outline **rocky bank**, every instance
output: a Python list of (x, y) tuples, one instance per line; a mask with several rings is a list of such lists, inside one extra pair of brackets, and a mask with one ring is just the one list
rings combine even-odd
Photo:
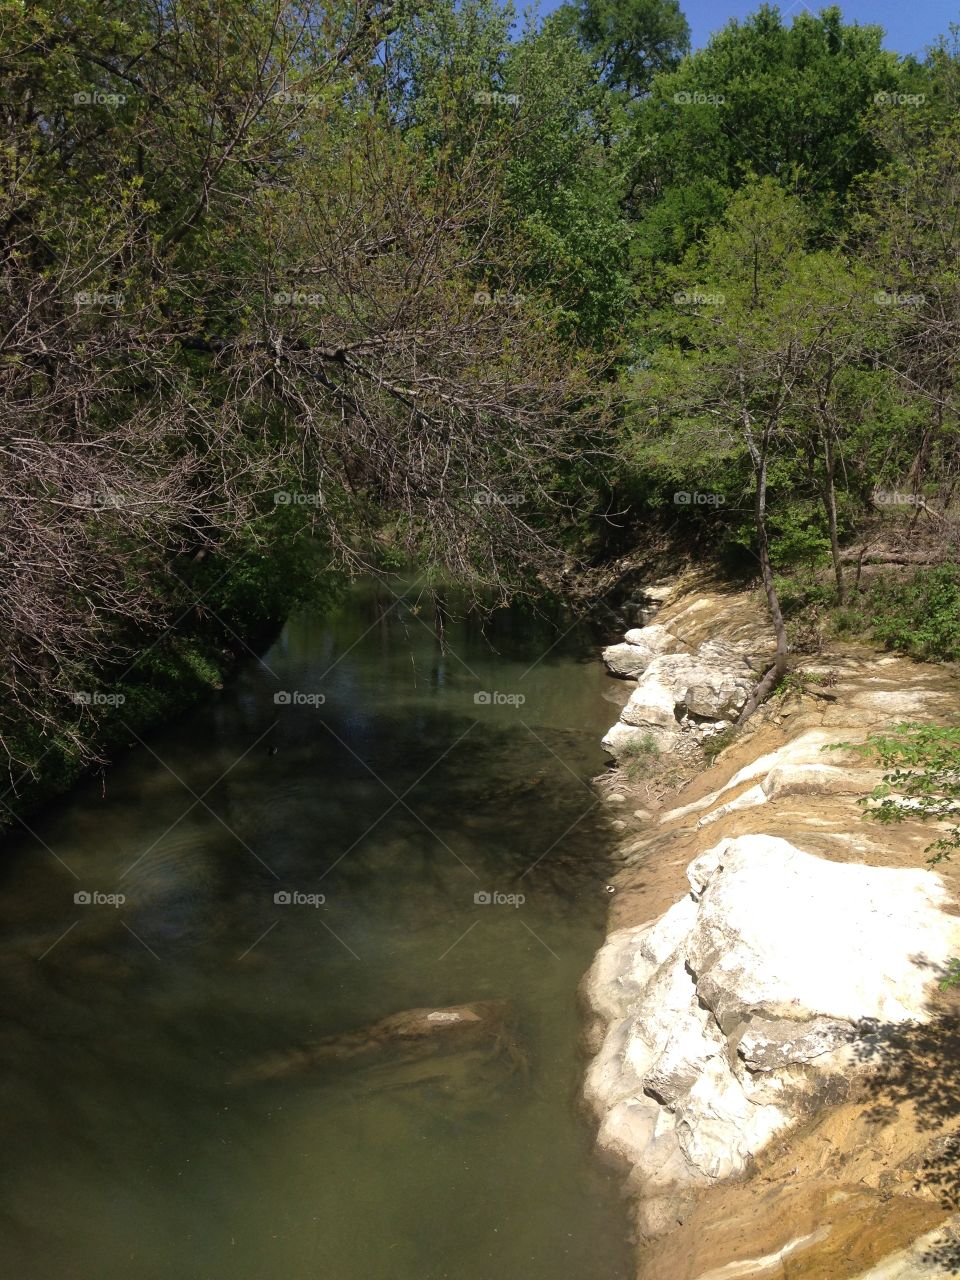
[[(801, 661), (806, 674), (822, 679), (774, 697), (737, 736), (730, 731), (770, 648), (758, 598), (691, 577), (651, 591), (643, 625), (603, 652), (612, 676), (624, 683), (622, 716), (603, 741), (621, 767), (602, 787), (623, 837), (609, 935), (584, 982), (592, 1054), (584, 1094), (598, 1122), (600, 1148), (623, 1168), (635, 1211), (639, 1276), (646, 1280), (729, 1280), (740, 1276), (917, 1279), (960, 1272), (960, 1021), (958, 996), (938, 987), (952, 957), (960, 956), (959, 871), (950, 861), (931, 871), (925, 850), (939, 832), (916, 822), (887, 828), (864, 820), (858, 801), (880, 777), (849, 745), (904, 719), (956, 722), (960, 693), (956, 674), (848, 644)], [(675, 760), (689, 779), (679, 790), (660, 796), (651, 777)], [(694, 767), (717, 734), (726, 745), (707, 767)]]

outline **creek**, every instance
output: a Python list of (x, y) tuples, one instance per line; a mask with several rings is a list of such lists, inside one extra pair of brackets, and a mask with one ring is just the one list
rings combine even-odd
[[(577, 1101), (581, 1077), (576, 988), (603, 936), (609, 842), (587, 780), (604, 766), (598, 742), (612, 715), (593, 639), (582, 626), (504, 609), (485, 624), (414, 590), (367, 580), (326, 616), (295, 616), (265, 656), (247, 661), (226, 688), (188, 716), (156, 732), (3, 842), (3, 1194), (0, 1251), (3, 1275), (28, 1280), (624, 1280), (632, 1270), (616, 1177), (599, 1165)], [(256, 1080), (256, 1064), (404, 1010), (482, 1000), (510, 1001), (511, 1033), (483, 1046), (411, 1060), (390, 1050), (352, 1064), (317, 1063), (273, 1080)]]

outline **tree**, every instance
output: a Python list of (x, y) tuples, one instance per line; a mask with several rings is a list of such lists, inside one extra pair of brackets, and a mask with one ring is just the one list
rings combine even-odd
[(643, 243), (649, 243), (649, 251), (678, 261), (700, 230), (720, 217), (727, 195), (754, 178), (773, 177), (788, 190), (805, 198), (818, 226), (834, 231), (840, 223), (851, 186), (861, 174), (875, 167), (884, 154), (883, 140), (866, 127), (878, 96), (923, 91), (926, 73), (913, 62), (882, 49), (882, 28), (844, 23), (839, 8), (830, 6), (819, 13), (796, 12), (787, 23), (778, 9), (765, 4), (743, 22), (733, 20), (673, 70), (657, 75), (648, 98), (640, 105), (633, 201)]
[[(15, 8), (4, 32), (0, 302), (0, 481), (6, 501), (0, 544), (8, 579), (3, 599), (2, 732), (10, 757), (29, 767), (54, 734), (83, 752), (96, 708), (73, 697), (102, 683), (123, 657), (146, 649), (174, 617), (198, 565), (215, 580), (248, 563), (256, 540), (266, 558), (303, 527), (344, 570), (370, 564), (376, 535), (387, 533), (396, 549), (495, 592), (510, 591), (553, 555), (567, 505), (554, 492), (557, 467), (589, 450), (602, 415), (585, 360), (532, 292), (522, 308), (477, 299), (478, 284), (489, 275), (508, 282), (518, 259), (516, 223), (505, 195), (503, 141), (486, 133), (481, 112), (456, 153), (393, 126), (369, 68), (395, 18), (391, 4), (276, 5), (262, 0), (228, 0), (213, 12), (200, 0), (158, 5), (72, 0), (66, 6)], [(280, 493), (310, 500), (271, 522)]]
[[(581, 342), (599, 348), (616, 342), (630, 295), (628, 242), (630, 227), (624, 213), (623, 105), (598, 80), (591, 60), (557, 14), (538, 25), (530, 18), (516, 39), (511, 39), (511, 11), (493, 0), (444, 0), (426, 10), (413, 9), (392, 33), (384, 53), (385, 85), (393, 119), (408, 143), (436, 160), (440, 155), (463, 162), (481, 153), (503, 183), (503, 219), (497, 234), (512, 234), (509, 279), (499, 277), (492, 257), (476, 283), (489, 293), (514, 296), (531, 291), (552, 304), (552, 319)], [(477, 226), (490, 239), (483, 222)]]
[(646, 429), (648, 435), (666, 434), (667, 449), (717, 458), (717, 436), (725, 441), (728, 460), (745, 453), (751, 469), (754, 543), (776, 643), (775, 660), (744, 709), (745, 720), (785, 672), (788, 652), (787, 634), (775, 581), (769, 506), (771, 490), (794, 488), (803, 452), (822, 453), (820, 492), (828, 524), (840, 597), (843, 593), (835, 493), (837, 454), (847, 432), (840, 409), (844, 387), (841, 371), (858, 359), (869, 342), (870, 277), (851, 267), (836, 252), (806, 250), (809, 220), (799, 203), (770, 178), (745, 187), (732, 199), (723, 222), (707, 235), (703, 249), (691, 251), (669, 280), (676, 292), (661, 310), (661, 332), (667, 343), (654, 354), (651, 372), (637, 378), (639, 402), (657, 407)]
[(876, 113), (871, 130), (890, 154), (889, 162), (861, 183), (859, 216), (854, 227), (854, 243), (872, 265), (877, 277), (883, 324), (888, 333), (884, 365), (896, 375), (904, 398), (917, 413), (917, 430), (910, 447), (909, 486), (914, 497), (919, 499), (929, 478), (937, 483), (943, 508), (949, 505), (960, 479), (960, 274), (955, 266), (960, 255), (960, 230), (955, 216), (960, 193), (960, 132), (955, 115), (960, 101), (960, 77), (955, 47), (936, 50), (931, 61), (931, 91), (927, 100), (895, 113)]
[(677, 0), (580, 0), (580, 4), (564, 6), (560, 20), (576, 31), (595, 64), (598, 74), (607, 86), (635, 98), (647, 93), (656, 73), (674, 68), (690, 48), (690, 29)]

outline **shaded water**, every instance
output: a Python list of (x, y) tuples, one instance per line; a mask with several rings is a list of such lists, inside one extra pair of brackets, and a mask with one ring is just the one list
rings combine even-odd
[[(603, 833), (586, 780), (603, 766), (597, 743), (611, 716), (588, 637), (504, 612), (482, 633), (476, 620), (447, 620), (442, 648), (431, 610), (378, 584), (363, 584), (332, 617), (293, 620), (260, 665), (252, 661), (216, 700), (129, 753), (100, 782), (86, 784), (2, 849), (2, 1200), (0, 1274), (23, 1280), (442, 1280), (622, 1280), (629, 1273), (625, 1220), (612, 1178), (594, 1162), (589, 1128), (578, 1115), (576, 986), (601, 938), (605, 910)], [(267, 1084), (247, 1081), (250, 1065), (291, 1047), (410, 1007), (507, 998), (517, 1007), (516, 1041), (509, 1055), (462, 1054), (411, 1067), (323, 1068)], [(74, 902), (77, 894), (124, 894), (123, 904)], [(522, 905), (474, 900), (477, 894), (524, 895)], [(278, 899), (324, 895), (323, 905)]]

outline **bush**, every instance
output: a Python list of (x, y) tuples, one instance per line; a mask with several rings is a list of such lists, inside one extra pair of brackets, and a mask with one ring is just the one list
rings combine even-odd
[(867, 593), (867, 614), (874, 637), (886, 646), (922, 660), (960, 661), (960, 565), (949, 564), (917, 571), (908, 580), (882, 579), (872, 584)]
[(823, 574), (811, 568), (804, 568), (788, 575), (775, 575), (775, 583), (784, 617), (788, 619), (797, 617), (806, 618), (812, 608), (831, 605), (836, 599), (836, 588), (834, 583), (825, 579)]
[(624, 747), (621, 753), (623, 758), (634, 760), (647, 757), (658, 757), (660, 753), (659, 745), (651, 733), (647, 733), (638, 739), (631, 739)]

